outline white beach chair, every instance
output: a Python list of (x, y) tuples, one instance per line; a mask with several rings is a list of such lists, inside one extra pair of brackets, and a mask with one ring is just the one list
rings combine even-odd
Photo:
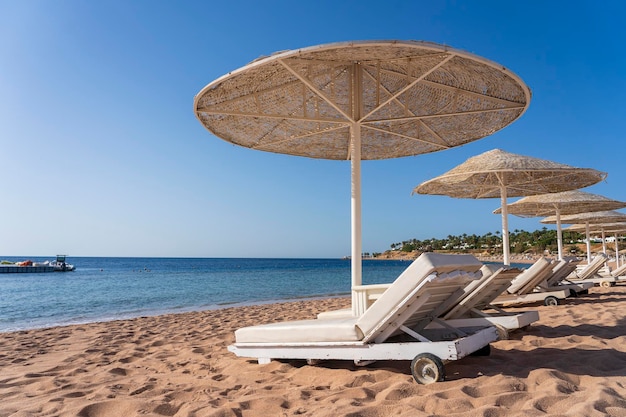
[(510, 332), (527, 326), (540, 319), (536, 310), (514, 313), (508, 312), (491, 303), (511, 286), (511, 281), (523, 271), (517, 268), (499, 267), (485, 264), (481, 269), (484, 277), (480, 280), (472, 282), (464, 289), (464, 293), (450, 309), (444, 313), (441, 317), (446, 323), (455, 327), (461, 327), (493, 324), (499, 331), (499, 339), (507, 339)]
[(612, 271), (611, 270), (611, 275), (619, 281), (626, 280), (626, 263), (621, 266)]
[(502, 294), (492, 301), (492, 305), (524, 304), (529, 303), (542, 302), (546, 305), (558, 305), (560, 301), (572, 296), (572, 291), (568, 288), (562, 288), (547, 290), (540, 289), (540, 286), (552, 272), (552, 262), (545, 257), (541, 257), (532, 265), (516, 277), (512, 282), (510, 287)]
[(566, 260), (557, 261), (555, 266), (552, 269), (551, 274), (546, 277), (545, 281), (539, 284), (540, 288), (546, 291), (553, 291), (565, 288), (569, 288), (572, 292), (573, 297), (579, 295), (577, 294), (587, 293), (589, 288), (591, 288), (594, 284), (589, 282), (571, 283), (566, 278), (572, 274), (577, 268), (578, 261), (570, 259)]
[(583, 267), (579, 266), (580, 269), (574, 272), (570, 276), (566, 277), (568, 281), (576, 284), (585, 282), (590, 283), (597, 284), (603, 287), (609, 287), (615, 284), (617, 280), (614, 276), (608, 275), (600, 275), (599, 271), (604, 268), (607, 257), (605, 254), (598, 254), (589, 264)]
[[(488, 350), (489, 343), (498, 339), (496, 329), (491, 327), (456, 328), (437, 318), (459, 298), (463, 289), (470, 281), (480, 278), (481, 263), (471, 255), (448, 255), (425, 253), (415, 260), (380, 296), (361, 316), (320, 319), (275, 323), (242, 328), (235, 332), (236, 342), (227, 349), (239, 356), (257, 358), (260, 363), (267, 363), (272, 359), (305, 359), (311, 361), (327, 359), (352, 360), (359, 365), (378, 360), (412, 360), (411, 372), (418, 383), (431, 383), (444, 379), (443, 361), (456, 360), (482, 349)], [(433, 322), (439, 322), (442, 328), (426, 329)]]

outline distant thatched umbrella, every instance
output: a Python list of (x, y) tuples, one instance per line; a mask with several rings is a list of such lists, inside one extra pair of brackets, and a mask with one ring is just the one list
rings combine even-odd
[(501, 150), (497, 149), (470, 158), (465, 162), (440, 176), (422, 183), (414, 189), (414, 193), (444, 195), (459, 198), (500, 198), (502, 210), (502, 229), (504, 264), (509, 265), (509, 246), (507, 208), (507, 197), (517, 197), (558, 192), (582, 188), (596, 183), (606, 178), (606, 173), (588, 168), (578, 168), (563, 164), (536, 158), (509, 153)]
[[(585, 192), (578, 190), (573, 190), (556, 193), (544, 194), (525, 197), (507, 206), (508, 213), (523, 217), (539, 217), (555, 215), (557, 228), (557, 236), (558, 256), (559, 260), (563, 259), (562, 248), (563, 250), (561, 219), (561, 215), (567, 215), (604, 210), (614, 210), (626, 207), (626, 202), (616, 201), (600, 195)], [(494, 210), (495, 214), (501, 214), (501, 208)]]
[[(590, 231), (589, 225), (594, 224), (600, 224), (605, 223), (626, 222), (626, 214), (621, 213), (614, 211), (600, 211), (596, 212), (591, 212), (561, 216), (560, 221), (565, 224), (585, 223), (587, 254), (587, 263), (591, 262)], [(542, 220), (541, 223), (548, 224), (555, 224), (557, 221), (556, 216), (549, 216)]]
[(579, 232), (586, 231), (589, 227), (589, 233), (595, 233), (602, 232), (603, 247), (606, 252), (605, 237), (605, 233), (610, 232), (614, 232), (615, 241), (616, 263), (616, 267), (620, 267), (619, 256), (620, 253), (618, 245), (618, 234), (626, 232), (626, 222), (621, 223), (608, 223), (596, 224), (587, 226), (587, 224), (574, 224), (566, 228), (566, 230)]

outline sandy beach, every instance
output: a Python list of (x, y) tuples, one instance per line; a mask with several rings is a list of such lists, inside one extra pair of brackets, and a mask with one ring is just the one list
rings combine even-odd
[(626, 285), (609, 288), (594, 288), (587, 296), (571, 299), (557, 307), (527, 306), (510, 310), (537, 309), (541, 318), (527, 330), (512, 333), (510, 339), (493, 343), (490, 357), (470, 357), (446, 364), (446, 381), (425, 386), (415, 383), (410, 373), (408, 362), (378, 362), (365, 368), (346, 362), (332, 361), (311, 367), (302, 361), (274, 361), (266, 366), (234, 355), (225, 348), (234, 341), (233, 331), (242, 326), (281, 320), (312, 318), (319, 312), (348, 306), (350, 300), (341, 298), (242, 307), (0, 334), (0, 416), (210, 416), (231, 417), (268, 416), (348, 416), (352, 417), (413, 416), (626, 416)]

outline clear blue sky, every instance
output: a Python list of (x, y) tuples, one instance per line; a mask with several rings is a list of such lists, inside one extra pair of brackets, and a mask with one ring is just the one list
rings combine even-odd
[[(194, 118), (193, 98), (207, 83), (261, 56), (284, 50), (342, 41), (376, 39), (425, 40), (449, 45), (500, 63), (520, 76), (534, 92), (530, 107), (520, 119), (494, 135), (459, 148), (421, 156), (363, 163), (363, 251), (385, 251), (391, 243), (413, 238), (445, 237), (450, 234), (495, 232), (501, 228), (500, 217), (490, 213), (500, 205), (498, 200), (462, 200), (439, 196), (410, 195), (413, 187), (458, 165), (468, 158), (494, 148), (608, 172), (608, 180), (584, 190), (626, 201), (624, 122), (626, 115), (626, 3), (619, 1), (265, 1), (164, 1), (0, 0), (0, 175), (2, 179), (0, 256), (69, 254), (73, 256), (288, 257), (339, 257), (350, 254), (350, 179), (349, 162), (317, 160), (255, 151), (235, 146), (214, 137)], [(538, 220), (510, 217), (510, 227), (534, 230), (543, 227)]]

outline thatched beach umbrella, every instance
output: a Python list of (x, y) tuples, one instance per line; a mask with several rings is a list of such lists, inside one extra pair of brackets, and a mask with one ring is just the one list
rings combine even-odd
[(424, 182), (414, 189), (414, 193), (442, 195), (458, 198), (470, 198), (474, 199), (491, 198), (501, 198), (502, 216), (503, 259), (505, 265), (509, 265), (509, 243), (507, 209), (507, 197), (515, 197), (558, 192), (582, 188), (596, 183), (606, 178), (606, 173), (588, 168), (578, 168), (567, 165), (541, 159), (510, 153), (497, 149), (473, 157), (456, 167), (440, 176)]
[(589, 233), (602, 233), (603, 247), (606, 253), (605, 235), (608, 231), (614, 233), (615, 242), (616, 263), (616, 267), (620, 267), (619, 257), (620, 253), (618, 245), (618, 234), (626, 232), (626, 222), (618, 223), (606, 223), (591, 225), (587, 226), (586, 224), (574, 224), (566, 228), (566, 230), (579, 232), (586, 231), (589, 227)]
[[(525, 197), (517, 201), (507, 205), (508, 213), (522, 217), (539, 217), (555, 215), (557, 228), (557, 237), (558, 257), (559, 261), (563, 259), (562, 248), (563, 250), (561, 219), (561, 215), (568, 215), (589, 212), (607, 210), (614, 210), (626, 207), (626, 202), (613, 200), (603, 196), (577, 190), (571, 190), (557, 193), (543, 194)], [(494, 211), (495, 215), (501, 213), (502, 208), (499, 208)]]
[[(621, 213), (614, 211), (598, 211), (596, 212), (591, 212), (561, 216), (560, 221), (564, 224), (584, 223), (585, 225), (587, 254), (587, 263), (591, 262), (590, 231), (589, 226), (595, 224), (609, 223), (622, 222), (626, 222), (626, 214)], [(555, 224), (557, 220), (555, 216), (549, 216), (542, 220), (541, 223), (548, 224)]]
[(352, 286), (361, 285), (361, 160), (373, 160), (416, 155), (443, 150), (468, 143), (494, 133), (516, 120), (525, 112), (531, 97), (530, 91), (520, 78), (500, 65), (480, 57), (444, 46), (418, 41), (363, 41), (336, 43), (280, 52), (257, 60), (210, 83), (197, 94), (194, 101), (194, 111), (198, 119), (210, 132), (227, 141), (251, 149), (316, 158), (351, 161), (352, 193)]

